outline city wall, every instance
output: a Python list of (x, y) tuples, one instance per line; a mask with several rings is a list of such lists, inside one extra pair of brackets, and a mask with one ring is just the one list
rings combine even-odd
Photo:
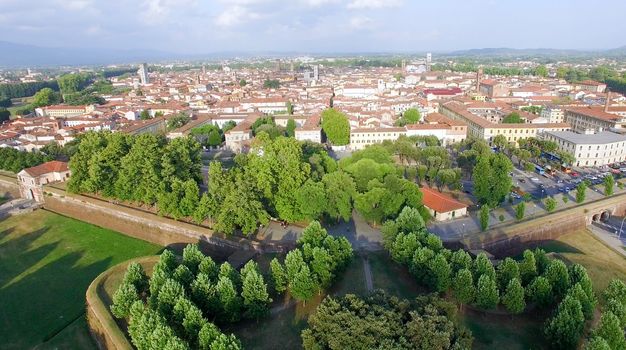
[(0, 196), (6, 197), (19, 198), (20, 196), (19, 187), (17, 183), (17, 179), (15, 175), (8, 175), (0, 172)]
[(519, 253), (524, 249), (530, 246), (537, 245), (544, 241), (556, 239), (562, 235), (583, 229), (603, 215), (620, 216), (626, 215), (626, 194), (622, 194), (567, 209), (537, 218), (515, 224), (497, 227), (468, 239), (463, 242), (466, 248), (470, 250), (485, 250), (498, 257), (514, 255)]
[(164, 246), (178, 248), (189, 243), (199, 243), (202, 249), (219, 258), (225, 258), (237, 250), (261, 249), (259, 244), (246, 239), (229, 238), (215, 233), (208, 228), (166, 218), (139, 209), (115, 204), (95, 198), (81, 195), (67, 193), (64, 189), (51, 186), (44, 186), (45, 199), (44, 208), (53, 212), (123, 233), (130, 236)]

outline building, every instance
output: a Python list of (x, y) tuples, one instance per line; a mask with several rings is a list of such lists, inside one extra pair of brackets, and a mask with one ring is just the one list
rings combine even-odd
[(564, 108), (560, 106), (551, 105), (544, 107), (541, 113), (541, 117), (545, 119), (549, 123), (561, 123), (565, 122), (565, 116), (564, 118), (565, 113)]
[(574, 155), (575, 160), (573, 165), (582, 167), (591, 166), (599, 166), (626, 161), (626, 136), (606, 131), (593, 134), (581, 134), (570, 131), (547, 131), (541, 134), (541, 138), (546, 140), (553, 141), (557, 144), (560, 150)]
[(500, 82), (495, 80), (488, 79), (480, 81), (479, 89), (479, 93), (484, 95), (490, 98), (504, 97), (509, 96), (509, 91), (508, 87), (504, 84)]
[(607, 87), (607, 85), (606, 84), (591, 80), (586, 80), (581, 82), (574, 85), (575, 90), (579, 90), (584, 91), (595, 93), (604, 93)]
[(310, 141), (318, 143), (322, 143), (322, 130), (320, 124), (321, 115), (317, 114), (308, 118), (300, 128), (296, 128), (294, 137), (299, 141)]
[(355, 128), (350, 131), (350, 142), (349, 146), (351, 150), (359, 150), (364, 148), (369, 145), (380, 143), (386, 140), (395, 141), (402, 135), (406, 135), (406, 128), (392, 127), (390, 128)]
[(576, 108), (567, 108), (565, 112), (565, 121), (571, 125), (573, 131), (580, 133), (584, 133), (588, 134), (600, 132), (612, 129), (624, 129), (626, 126), (626, 117), (615, 114), (609, 113), (601, 107), (578, 107)]
[(148, 68), (147, 63), (141, 63), (137, 72), (139, 76), (142, 85), (150, 84), (149, 83)]
[(34, 167), (24, 169), (17, 174), (21, 198), (36, 200), (36, 202), (44, 202), (44, 198), (43, 185), (56, 182), (62, 182), (70, 177), (70, 171), (66, 162), (54, 161), (50, 161)]
[(93, 105), (76, 106), (66, 105), (53, 105), (41, 108), (37, 108), (35, 111), (37, 116), (51, 117), (58, 118), (65, 118), (79, 116), (85, 114), (91, 113), (95, 110), (95, 106)]
[(467, 137), (481, 138), (485, 140), (491, 145), (494, 138), (499, 135), (503, 135), (509, 143), (517, 145), (517, 142), (521, 139), (538, 137), (539, 134), (546, 131), (563, 131), (570, 130), (570, 126), (565, 123), (535, 123), (513, 124), (502, 124), (494, 123), (480, 116), (474, 114), (467, 110), (468, 107), (456, 101), (452, 101), (441, 105), (440, 110), (441, 114), (449, 118), (463, 122), (467, 125)]
[(449, 196), (427, 187), (420, 188), (424, 198), (422, 200), (424, 205), (429, 211), (435, 221), (444, 221), (465, 216), (467, 215), (467, 205)]

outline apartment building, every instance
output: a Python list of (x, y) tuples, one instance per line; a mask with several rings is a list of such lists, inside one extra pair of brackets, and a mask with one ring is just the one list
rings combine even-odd
[(565, 121), (570, 124), (575, 132), (587, 134), (596, 133), (612, 129), (623, 129), (626, 125), (626, 117), (615, 114), (609, 113), (604, 109), (600, 107), (580, 107), (576, 108), (568, 108), (565, 112)]
[(53, 117), (58, 118), (64, 118), (73, 117), (93, 112), (95, 109), (94, 105), (79, 106), (61, 105), (53, 105), (41, 108), (37, 108), (35, 111), (37, 116)]
[(580, 167), (595, 166), (600, 166), (619, 162), (626, 161), (626, 136), (611, 132), (605, 131), (593, 134), (581, 134), (570, 131), (547, 131), (541, 134), (541, 138), (547, 140), (555, 142), (561, 151), (567, 152), (574, 155), (575, 160), (573, 164)]
[(359, 150), (364, 148), (369, 145), (380, 143), (386, 140), (394, 141), (402, 135), (406, 135), (406, 128), (395, 127), (385, 128), (380, 127), (378, 128), (353, 128), (350, 132), (350, 142), (349, 146), (351, 150)]

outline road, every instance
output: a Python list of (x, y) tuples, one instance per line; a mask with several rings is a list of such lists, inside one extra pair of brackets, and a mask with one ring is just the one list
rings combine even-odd
[(620, 236), (619, 233), (622, 221), (626, 218), (616, 217), (612, 217), (606, 222), (595, 222), (589, 226), (590, 231), (598, 238), (624, 256), (626, 256), (626, 250), (623, 248), (626, 247), (626, 224)]

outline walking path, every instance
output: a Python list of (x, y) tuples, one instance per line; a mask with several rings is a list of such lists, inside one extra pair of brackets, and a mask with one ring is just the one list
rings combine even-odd
[(625, 243), (624, 245), (624, 240), (626, 240), (626, 236), (622, 235), (621, 240), (611, 232), (606, 229), (595, 224), (593, 224), (588, 226), (589, 231), (596, 237), (612, 248), (615, 251), (621, 254), (626, 257), (626, 250), (624, 249)]
[(367, 291), (369, 292), (373, 291), (374, 287), (373, 286), (373, 282), (371, 270), (368, 258), (365, 256), (362, 257), (363, 261), (363, 264), (365, 277), (366, 287)]

